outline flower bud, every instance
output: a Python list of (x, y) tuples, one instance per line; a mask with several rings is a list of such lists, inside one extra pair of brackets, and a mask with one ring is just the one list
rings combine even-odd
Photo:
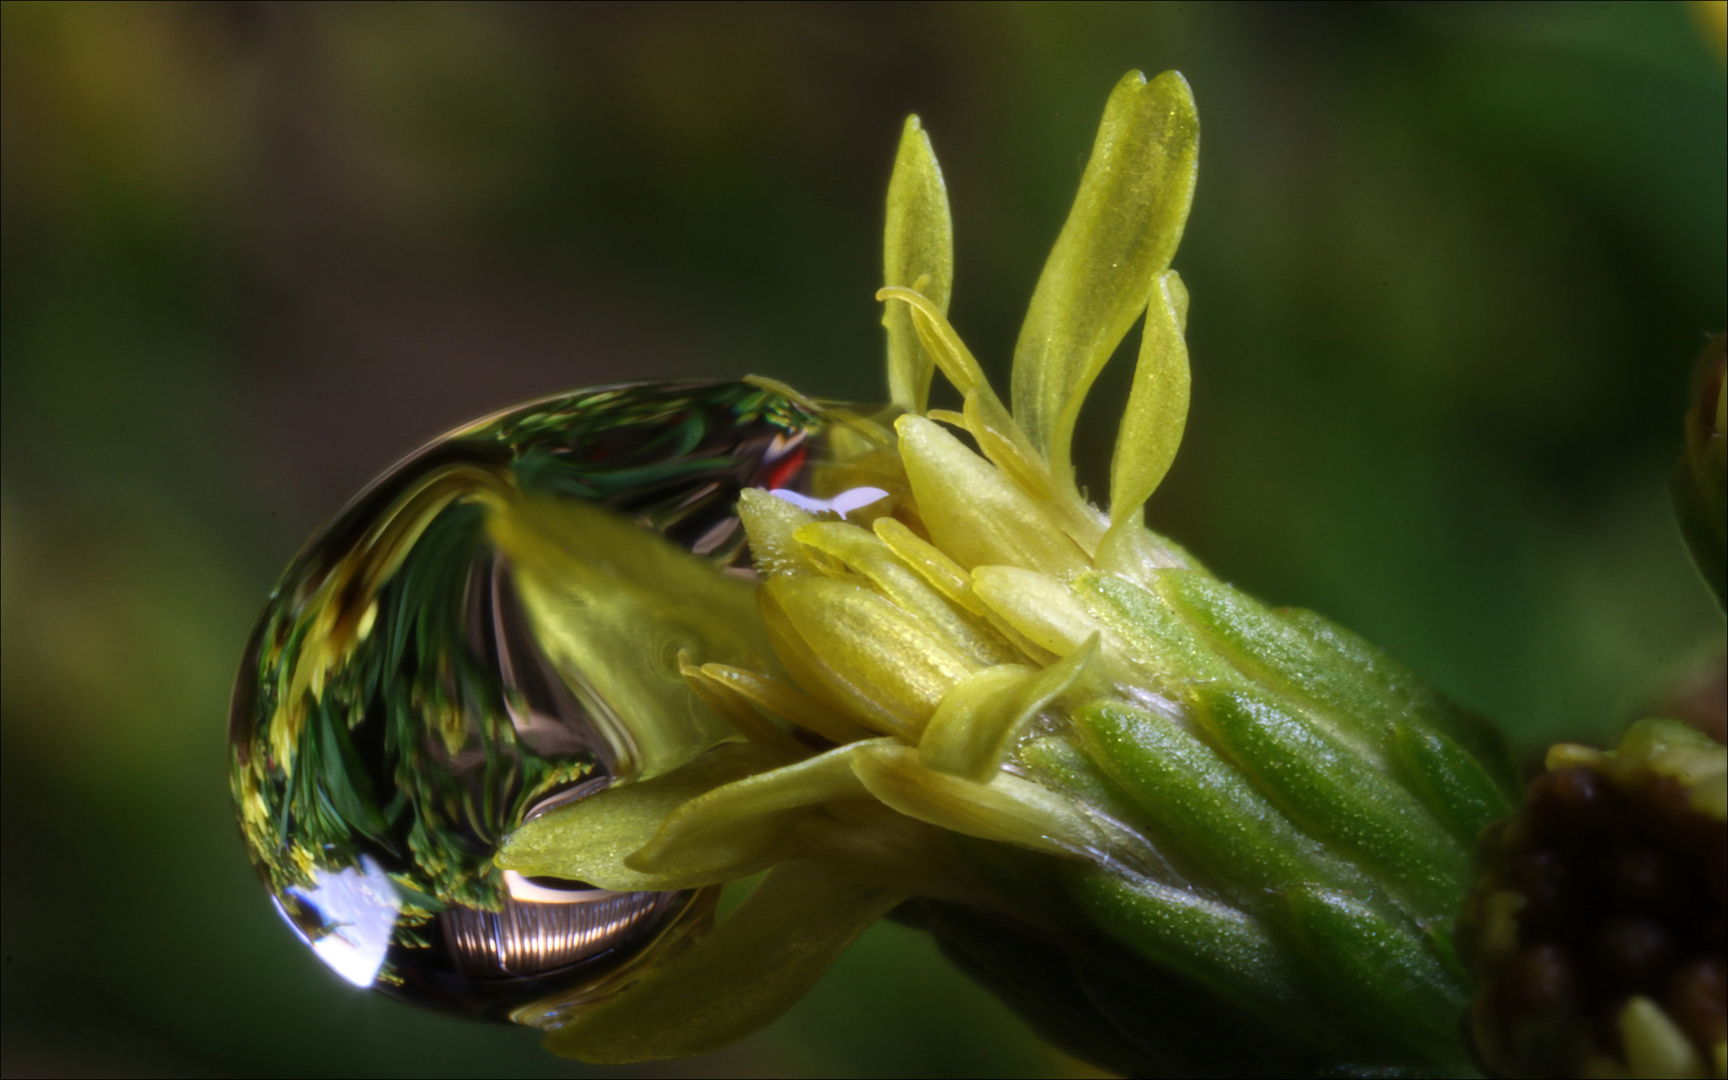
[(1480, 987), (1470, 1015), (1475, 1044), (1491, 1070), (1507, 1076), (1723, 1077), (1728, 1065), (1728, 1003), (1725, 997), (1725, 920), (1728, 910), (1728, 748), (1676, 720), (1647, 719), (1631, 725), (1615, 752), (1562, 743), (1549, 750), (1546, 770), (1530, 784), (1524, 810), (1488, 831), (1481, 852), (1482, 875), (1465, 909), (1458, 940)]
[[(1189, 398), (1185, 287), (1169, 265), (1186, 218), (1199, 136), (1192, 98), (1180, 75), (1128, 76), (1116, 86), (1068, 223), (1046, 264), (1015, 353), (1010, 412), (944, 314), (952, 266), (939, 172), (923, 129), (909, 124), (890, 197), (886, 301), (906, 311), (887, 319), (895, 417), (824, 416), (870, 443), (868, 485), (884, 494), (865, 519), (846, 517), (832, 469), (807, 499), (746, 490), (737, 504), (761, 580), (756, 597), (777, 668), (684, 664), (685, 679), (754, 749), (716, 748), (670, 775), (608, 791), (523, 825), (497, 857), (511, 871), (638, 888), (708, 888), (772, 868), (763, 885), (706, 937), (594, 1010), (560, 1016), (550, 1041), (561, 1052), (604, 1063), (701, 1053), (774, 1016), (871, 920), (890, 909), (927, 923), (944, 950), (1068, 1051), (1130, 1074), (1391, 1075), (1469, 1067), (1459, 1028), (1469, 993), (1450, 941), (1480, 829), (1515, 809), (1516, 774), (1503, 741), (1390, 658), (1317, 614), (1269, 609), (1211, 576), (1171, 542), (1144, 529), (1144, 509), (1176, 454)], [(1075, 483), (1069, 449), (1084, 398), (1103, 364), (1142, 313), (1145, 327), (1112, 463), (1110, 513), (1090, 505)], [(962, 412), (924, 409), (932, 369), (940, 371), (964, 399)], [(797, 964), (778, 937), (796, 921)]]

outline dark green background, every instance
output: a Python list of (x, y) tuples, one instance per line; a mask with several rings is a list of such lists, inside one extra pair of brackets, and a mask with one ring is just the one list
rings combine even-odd
[[(1223, 576), (1274, 602), (1312, 606), (1358, 629), (1505, 726), (1525, 752), (1557, 736), (1604, 736), (1714, 658), (1723, 630), (1674, 534), (1665, 493), (1691, 357), (1724, 319), (1727, 114), (1722, 67), (1680, 3), (1441, 5), (6, 5), (3, 32), (4, 1069), (10, 1074), (548, 1074), (579, 1071), (537, 1051), (533, 1033), (439, 1020), (348, 989), (294, 942), (249, 873), (227, 805), (222, 738), (227, 688), (247, 630), (276, 574), (309, 532), (393, 458), (464, 418), (555, 388), (639, 377), (765, 373), (822, 395), (872, 400), (884, 394), (877, 306), (882, 193), (903, 114), (916, 109), (933, 135), (954, 202), (958, 255), (954, 321), (999, 381), (1040, 262), (1062, 221), (1108, 90), (1125, 70), (1180, 68), (1193, 84), (1203, 123), (1200, 191), (1178, 264), (1192, 291), (1193, 409), (1184, 450), (1150, 514)], [(881, 926), (786, 1020), (694, 1068), (702, 1075), (1081, 1075), (945, 966), (911, 930)], [(1106, 374), (1084, 421), (1083, 472), (1098, 491), (1128, 371)], [(687, 1063), (631, 1075), (687, 1075)]]

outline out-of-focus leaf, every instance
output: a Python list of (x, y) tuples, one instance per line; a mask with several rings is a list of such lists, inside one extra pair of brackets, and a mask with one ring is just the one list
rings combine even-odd
[(1721, 604), (1728, 605), (1728, 361), (1724, 357), (1728, 335), (1717, 335), (1701, 355), (1694, 378), (1693, 401), (1686, 417), (1686, 445), (1674, 477), (1674, 493), (1680, 528), (1699, 570)]

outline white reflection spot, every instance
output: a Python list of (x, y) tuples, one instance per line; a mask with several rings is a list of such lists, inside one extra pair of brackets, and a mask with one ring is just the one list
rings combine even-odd
[(886, 497), (889, 493), (877, 487), (855, 487), (842, 492), (830, 499), (813, 498), (789, 489), (778, 488), (770, 490), (770, 494), (811, 513), (828, 511), (836, 513), (844, 520), (849, 512), (874, 503)]
[(295, 887), (289, 890), (320, 914), (323, 924), (322, 934), (308, 942), (317, 955), (343, 978), (358, 987), (370, 987), (384, 963), (402, 902), (397, 890), (384, 871), (370, 857), (363, 857), (361, 867), (348, 867), (336, 873), (314, 870), (314, 888)]

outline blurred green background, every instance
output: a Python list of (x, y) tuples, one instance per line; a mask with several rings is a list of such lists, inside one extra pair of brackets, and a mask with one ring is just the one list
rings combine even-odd
[[(882, 195), (902, 115), (917, 110), (932, 133), (954, 204), (959, 263), (953, 320), (999, 381), (1041, 261), (1062, 221), (1108, 91), (1124, 70), (1179, 68), (1192, 80), (1204, 124), (1200, 189), (1178, 264), (1193, 294), (1194, 405), (1183, 452), (1150, 514), (1226, 578), (1274, 602), (1313, 607), (1366, 634), (1510, 731), (1526, 753), (1555, 736), (1604, 737), (1720, 657), (1722, 626), (1671, 526), (1667, 492), (1691, 357), (1724, 321), (1727, 124), (1722, 67), (1682, 4), (368, 5), (15, 3), (3, 8), (3, 575), (4, 1069), (7, 1074), (598, 1075), (540, 1053), (533, 1033), (444, 1020), (351, 990), (295, 942), (250, 874), (227, 804), (223, 741), (226, 692), (250, 623), (295, 547), (365, 481), (408, 449), (467, 417), (557, 388), (642, 377), (765, 373), (824, 396), (884, 397), (877, 305)], [(910, 929), (874, 929), (812, 996), (771, 1029), (716, 1057), (623, 1075), (1089, 1075), (1039, 1044)], [(1118, 364), (1083, 420), (1082, 472), (1099, 491), (1128, 371)]]

